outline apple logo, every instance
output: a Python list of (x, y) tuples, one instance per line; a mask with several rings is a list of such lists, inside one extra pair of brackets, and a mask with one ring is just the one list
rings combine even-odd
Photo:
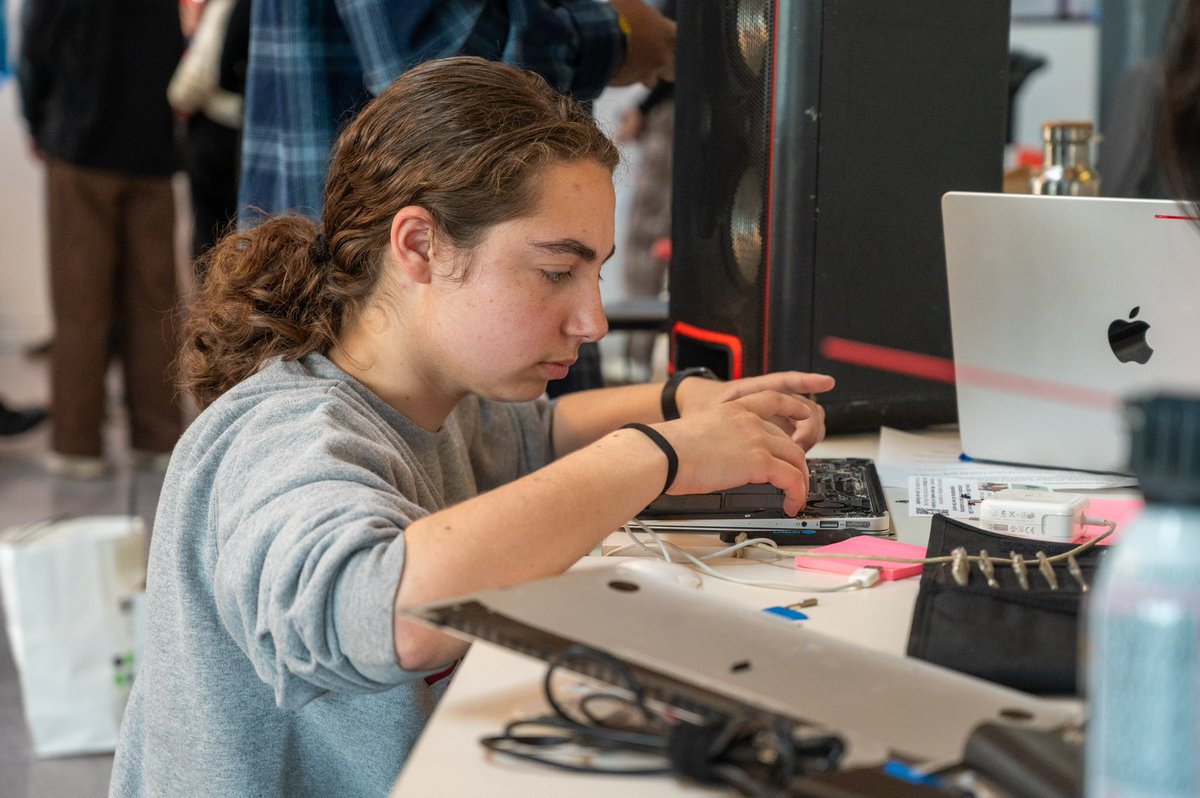
[(1142, 320), (1133, 321), (1141, 310), (1139, 305), (1130, 311), (1129, 320), (1117, 319), (1110, 324), (1108, 330), (1108, 339), (1113, 352), (1121, 363), (1133, 361), (1142, 364), (1147, 363), (1154, 351), (1147, 343), (1146, 338), (1150, 325)]

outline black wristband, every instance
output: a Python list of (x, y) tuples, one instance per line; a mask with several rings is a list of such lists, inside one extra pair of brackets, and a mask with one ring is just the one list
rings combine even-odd
[(665, 483), (661, 492), (665, 494), (671, 487), (678, 471), (678, 458), (677, 454), (667, 439), (657, 431), (645, 424), (639, 423), (629, 423), (624, 425), (619, 429), (634, 429), (646, 435), (666, 456), (668, 465)]
[(710, 379), (717, 379), (715, 373), (706, 367), (692, 367), (674, 373), (663, 386), (660, 403), (664, 420), (668, 421), (680, 418), (680, 412), (676, 400), (676, 393), (681, 382), (686, 378), (695, 376)]

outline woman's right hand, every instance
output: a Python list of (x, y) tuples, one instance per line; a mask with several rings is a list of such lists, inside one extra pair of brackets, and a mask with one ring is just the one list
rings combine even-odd
[(810, 404), (797, 397), (773, 391), (761, 391), (673, 421), (652, 425), (673, 445), (679, 460), (678, 472), (668, 492), (672, 495), (703, 493), (726, 489), (748, 483), (771, 483), (785, 492), (784, 511), (794, 516), (806, 503), (809, 478), (805, 450), (771, 419), (787, 418), (798, 422), (808, 418), (814, 411)]

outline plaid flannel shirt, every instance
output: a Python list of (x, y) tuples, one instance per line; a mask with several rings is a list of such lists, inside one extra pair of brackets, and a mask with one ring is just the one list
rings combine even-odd
[(291, 210), (319, 218), (331, 147), (341, 127), (396, 77), (415, 64), (437, 58), (468, 54), (510, 63), (538, 72), (559, 90), (583, 100), (593, 99), (604, 89), (619, 66), (624, 45), (614, 9), (598, 0), (254, 0), (246, 97), (239, 207), (242, 227), (256, 223), (262, 216)]

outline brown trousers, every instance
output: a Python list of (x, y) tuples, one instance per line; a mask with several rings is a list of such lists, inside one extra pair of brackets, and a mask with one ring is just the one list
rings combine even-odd
[(52, 359), (52, 449), (62, 454), (100, 456), (105, 406), (105, 377), (110, 355), (117, 355), (122, 365), (132, 448), (152, 452), (170, 452), (182, 430), (182, 419), (170, 368), (177, 349), (173, 194), (170, 178), (148, 178), (83, 168), (47, 159), (47, 207), (51, 294), (55, 331)]

